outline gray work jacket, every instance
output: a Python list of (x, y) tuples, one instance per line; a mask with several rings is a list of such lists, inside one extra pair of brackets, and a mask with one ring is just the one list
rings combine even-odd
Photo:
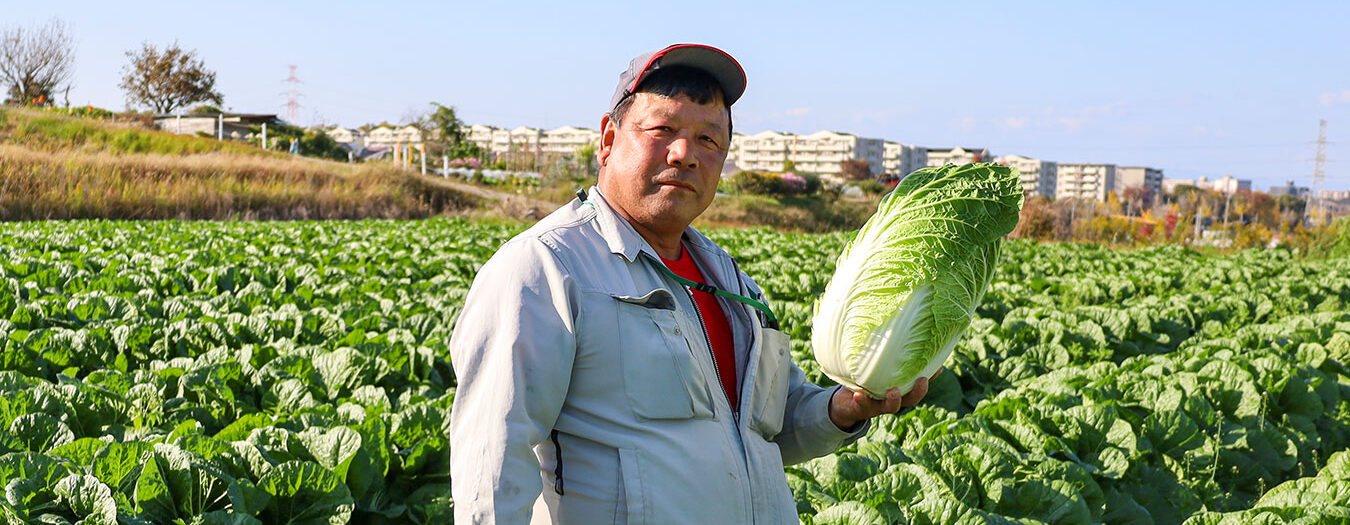
[[(725, 394), (690, 290), (658, 272), (659, 257), (640, 235), (592, 187), (588, 201), (574, 200), (502, 246), (477, 274), (453, 333), (450, 348), (458, 385), (451, 416), (451, 474), (457, 523), (667, 524), (672, 523), (782, 524), (799, 522), (782, 466), (830, 453), (866, 432), (866, 425), (851, 434), (840, 430), (827, 417), (832, 390), (809, 383), (790, 358), (786, 334), (764, 327), (759, 311), (739, 302), (719, 298), (735, 340), (740, 406), (734, 413)], [(721, 248), (690, 227), (683, 240), (710, 285), (742, 295), (762, 299), (761, 291)]]

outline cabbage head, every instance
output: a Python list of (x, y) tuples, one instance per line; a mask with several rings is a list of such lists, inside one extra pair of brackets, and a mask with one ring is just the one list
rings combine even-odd
[(903, 179), (881, 202), (878, 209), (841, 253), (833, 276), (815, 309), (812, 339), (814, 354), (823, 371), (838, 383), (880, 399), (891, 386), (907, 394), (918, 378), (932, 375), (942, 365), (969, 324), (990, 283), (997, 264), (1002, 238), (1016, 227), (1024, 197), (1017, 169), (990, 163), (919, 169)]

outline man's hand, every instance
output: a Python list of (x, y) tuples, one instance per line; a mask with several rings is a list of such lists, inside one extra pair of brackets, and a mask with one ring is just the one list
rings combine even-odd
[(840, 388), (834, 393), (829, 405), (829, 417), (836, 426), (844, 431), (854, 428), (859, 422), (884, 414), (893, 414), (904, 408), (914, 406), (926, 395), (930, 381), (942, 373), (943, 368), (939, 368), (930, 378), (918, 378), (910, 392), (902, 397), (896, 387), (888, 390), (883, 400), (876, 400), (864, 393), (853, 391), (847, 388)]

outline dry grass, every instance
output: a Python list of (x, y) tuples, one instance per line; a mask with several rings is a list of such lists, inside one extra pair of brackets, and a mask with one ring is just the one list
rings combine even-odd
[(358, 166), (271, 153), (240, 143), (169, 134), (132, 125), (11, 108), (0, 108), (0, 220), (89, 219), (299, 219), (417, 218), (458, 212), (476, 205), (476, 198), (384, 164)]
[(701, 227), (738, 228), (743, 227), (768, 227), (779, 231), (799, 233), (822, 233), (846, 230), (855, 230), (861, 227), (877, 208), (880, 196), (872, 196), (859, 200), (833, 198), (823, 195), (777, 198), (753, 195), (730, 195), (717, 197), (709, 208), (696, 220), (695, 225)]
[(416, 177), (389, 167), (355, 167), (307, 159), (281, 159), (224, 153), (183, 156), (152, 154), (123, 154), (39, 151), (0, 143), (0, 220), (30, 220), (90, 218), (131, 219), (302, 219), (416, 218), (456, 211), (471, 205), (471, 199), (457, 192), (429, 185)]

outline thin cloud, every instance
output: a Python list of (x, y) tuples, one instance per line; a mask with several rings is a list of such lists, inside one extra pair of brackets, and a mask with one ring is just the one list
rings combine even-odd
[(1128, 103), (1121, 101), (1066, 110), (1061, 110), (1051, 106), (1045, 108), (1036, 115), (1032, 116), (1009, 116), (997, 121), (998, 125), (1003, 128), (1013, 130), (1019, 130), (1029, 128), (1038, 128), (1043, 129), (1058, 128), (1069, 131), (1078, 131), (1092, 122), (1098, 117), (1109, 115), (1116, 116), (1126, 114)]
[(1324, 93), (1319, 96), (1320, 105), (1330, 107), (1345, 104), (1350, 104), (1350, 88), (1337, 93), (1333, 92)]

